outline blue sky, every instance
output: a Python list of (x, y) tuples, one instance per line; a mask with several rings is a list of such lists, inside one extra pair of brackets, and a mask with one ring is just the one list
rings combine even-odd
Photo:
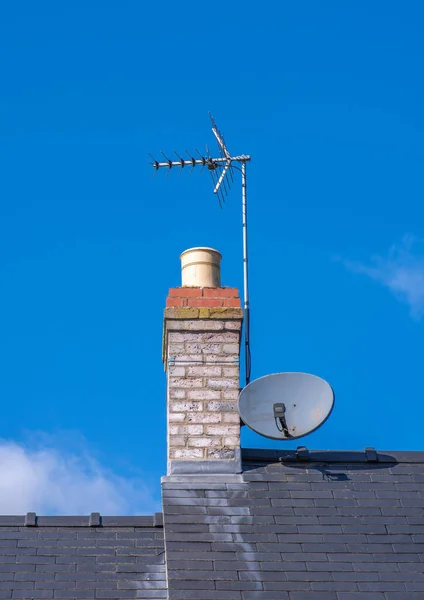
[[(223, 211), (219, 209), (207, 172), (152, 178), (147, 153), (215, 146), (207, 114), (211, 110), (232, 152), (252, 154), (248, 172), (253, 378), (279, 371), (306, 371), (325, 377), (336, 390), (336, 407), (328, 423), (302, 442), (311, 448), (423, 449), (424, 215), (423, 155), (424, 103), (422, 22), (424, 15), (422, 2), (242, 2), (198, 4), (96, 1), (50, 2), (5, 2), (0, 13), (0, 63), (2, 90), (0, 97), (0, 394), (3, 408), (0, 424), (0, 512), (89, 512), (148, 512), (158, 507), (160, 477), (165, 471), (165, 378), (161, 361), (162, 313), (168, 288), (180, 284), (179, 252), (201, 244), (221, 250), (223, 284), (242, 287), (240, 190), (236, 184)], [(280, 446), (245, 430), (242, 444), (257, 447)]]

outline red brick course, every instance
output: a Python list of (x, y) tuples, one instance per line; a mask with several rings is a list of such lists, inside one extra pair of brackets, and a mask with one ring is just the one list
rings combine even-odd
[(205, 288), (183, 287), (171, 288), (166, 302), (167, 307), (230, 307), (240, 307), (240, 300), (237, 288)]
[(171, 288), (168, 295), (171, 297), (203, 297), (203, 288), (181, 287), (177, 288)]
[(203, 297), (224, 298), (235, 298), (239, 296), (237, 288), (203, 288)]

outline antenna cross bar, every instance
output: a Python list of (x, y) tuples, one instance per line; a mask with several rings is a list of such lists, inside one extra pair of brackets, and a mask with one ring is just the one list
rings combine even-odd
[(154, 161), (151, 163), (154, 169), (158, 170), (160, 168), (168, 168), (177, 167), (184, 168), (185, 166), (192, 167), (198, 165), (204, 166), (209, 164), (224, 165), (227, 163), (238, 162), (249, 162), (251, 159), (251, 157), (247, 155), (242, 155), (238, 156), (225, 158), (206, 158), (186, 160), (182, 160), (174, 161), (170, 160), (165, 162)]

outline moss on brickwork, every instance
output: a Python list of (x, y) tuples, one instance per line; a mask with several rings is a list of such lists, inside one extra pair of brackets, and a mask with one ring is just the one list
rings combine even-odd
[(164, 314), (165, 320), (170, 319), (184, 320), (197, 319), (223, 319), (227, 320), (234, 319), (243, 319), (243, 309), (231, 307), (202, 307), (198, 308), (188, 307), (167, 307)]

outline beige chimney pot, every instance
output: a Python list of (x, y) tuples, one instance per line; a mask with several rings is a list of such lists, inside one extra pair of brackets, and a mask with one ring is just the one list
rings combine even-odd
[(197, 247), (186, 250), (181, 254), (182, 276), (182, 287), (220, 287), (220, 263), (222, 256), (217, 250), (207, 247)]

